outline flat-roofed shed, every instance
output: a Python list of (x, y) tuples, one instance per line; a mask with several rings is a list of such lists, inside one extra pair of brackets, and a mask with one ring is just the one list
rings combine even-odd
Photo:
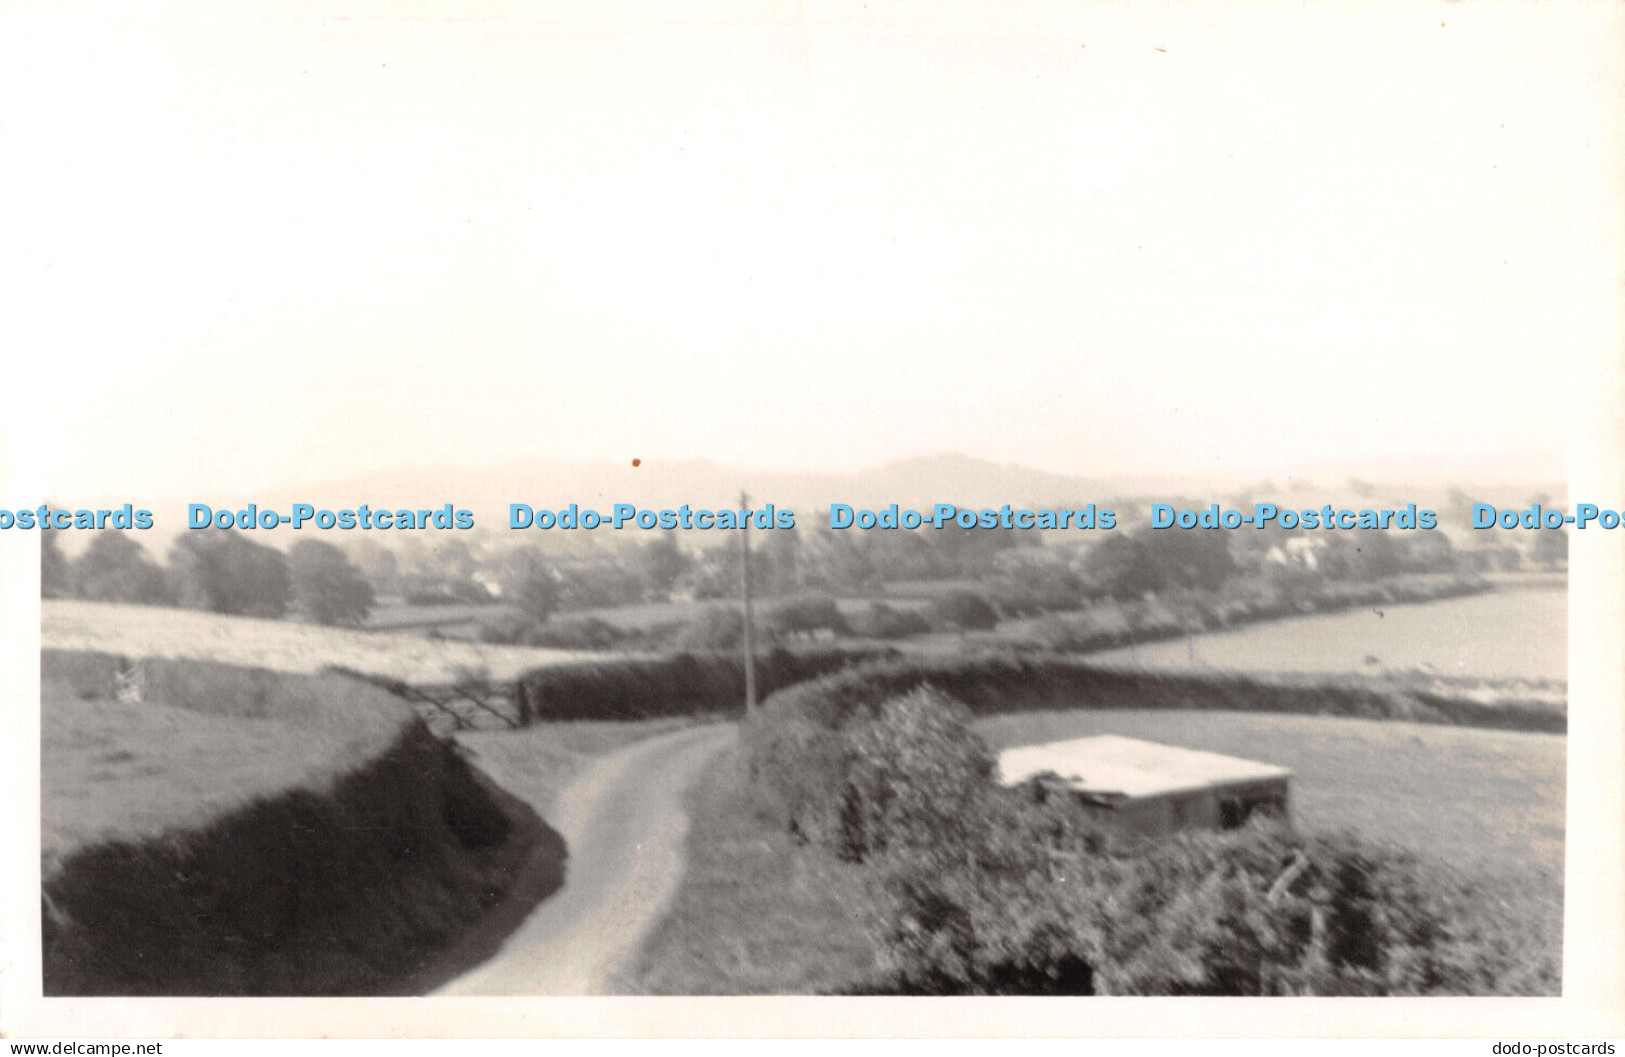
[(1035, 780), (1062, 785), (1101, 820), (1144, 834), (1159, 835), (1190, 829), (1219, 829), (1240, 827), (1256, 813), (1265, 812), (1290, 817), (1290, 770), (1271, 764), (1113, 735), (1010, 748), (999, 754), (1000, 780), (1007, 787)]

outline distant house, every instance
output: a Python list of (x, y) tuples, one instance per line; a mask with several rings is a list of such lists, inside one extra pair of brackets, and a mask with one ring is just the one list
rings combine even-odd
[(999, 755), (1000, 781), (1008, 787), (1031, 782), (1075, 797), (1081, 806), (1103, 822), (1143, 834), (1162, 835), (1190, 829), (1223, 829), (1240, 827), (1257, 813), (1290, 817), (1290, 770), (1279, 766), (1111, 735), (1007, 749)]

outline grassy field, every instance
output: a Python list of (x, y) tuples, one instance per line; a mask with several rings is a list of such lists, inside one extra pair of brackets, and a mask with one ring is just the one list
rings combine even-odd
[[(1195, 664), (1227, 669), (1262, 671), (1380, 672), (1418, 669), (1437, 674), (1500, 678), (1567, 679), (1567, 591), (1532, 586), (1428, 603), (1363, 609), (1291, 619), (1201, 635), (1194, 640)], [(1094, 654), (1101, 661), (1140, 664), (1151, 668), (1190, 667), (1187, 643), (1181, 638)]]
[(42, 689), (41, 746), (42, 858), (48, 876), (63, 857), (82, 847), (105, 841), (149, 839), (171, 830), (195, 829), (236, 808), (294, 787), (323, 788), (334, 775), (385, 750), (399, 727), (379, 726), (362, 730), (300, 721), (211, 715), (153, 702), (135, 706), (104, 700), (84, 700), (61, 682), (47, 682)]
[[(976, 729), (998, 747), (1111, 732), (1278, 763), (1294, 768), (1294, 818), (1307, 831), (1353, 829), (1366, 838), (1389, 841), (1459, 869), (1492, 887), (1499, 905), (1532, 941), (1555, 953), (1561, 945), (1564, 775), (1564, 739), (1558, 736), (1307, 716), (1199, 712), (1068, 711), (1009, 715), (981, 720)], [(799, 994), (840, 992), (872, 977), (876, 951), (862, 921), (853, 919), (852, 908), (863, 904), (857, 870), (813, 854), (749, 810), (736, 767), (719, 764), (690, 791), (689, 867), (669, 914), (650, 937), (637, 968), (618, 984), (628, 994)]]
[(1313, 832), (1350, 828), (1369, 838), (1390, 841), (1472, 873), (1528, 879), (1550, 887), (1552, 906), (1560, 908), (1564, 848), (1565, 740), (1564, 736), (1328, 717), (1219, 712), (1105, 710), (1044, 712), (1000, 716), (978, 721), (976, 729), (995, 749), (1109, 733), (1246, 758), (1292, 768), (1293, 813), (1296, 824)]
[(451, 683), (464, 670), (487, 670), (492, 677), (505, 680), (531, 668), (593, 656), (567, 651), (434, 640), (411, 634), (372, 633), (276, 621), (233, 617), (188, 610), (68, 600), (42, 601), (41, 641), (44, 648), (103, 651), (137, 657), (165, 657), (215, 661), (292, 672), (314, 672), (331, 665), (419, 684)]
[(498, 603), (478, 604), (417, 605), (396, 598), (385, 598), (376, 602), (362, 625), (363, 630), (374, 631), (401, 630), (422, 630), (435, 625), (460, 624), (477, 624), (484, 621), (513, 616), (518, 612), (515, 607)]

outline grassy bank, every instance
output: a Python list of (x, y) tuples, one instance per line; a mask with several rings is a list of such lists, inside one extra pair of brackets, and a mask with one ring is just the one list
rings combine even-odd
[[(440, 958), (494, 910), (513, 903), (514, 882), (522, 876), (531, 902), (562, 883), (564, 847), (536, 817), (480, 780), (453, 747), (434, 738), (412, 712), (387, 693), (338, 676), (300, 678), (223, 665), (149, 660), (133, 666), (109, 655), (48, 655), (43, 658), (43, 953), (47, 995), (334, 995), (390, 992)], [(135, 671), (142, 700), (114, 700), (120, 669)]]

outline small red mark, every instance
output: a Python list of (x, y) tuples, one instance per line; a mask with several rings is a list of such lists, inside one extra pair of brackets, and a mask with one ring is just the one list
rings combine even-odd
[(631, 461), (631, 465), (634, 467), (639, 467), (641, 464), (641, 458), (633, 458)]

